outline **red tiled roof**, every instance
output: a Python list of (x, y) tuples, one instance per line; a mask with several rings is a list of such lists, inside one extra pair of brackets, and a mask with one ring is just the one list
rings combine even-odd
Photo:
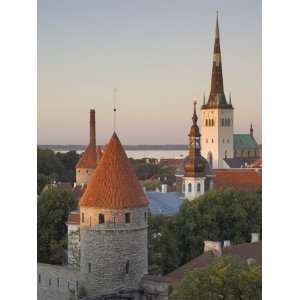
[(95, 169), (97, 165), (97, 155), (96, 146), (94, 145), (88, 145), (84, 152), (82, 154), (77, 164), (76, 165), (76, 169), (79, 168), (86, 168)]
[[(216, 257), (211, 250), (201, 255), (193, 259), (189, 262), (185, 264), (173, 271), (162, 277), (158, 281), (168, 282), (173, 284), (181, 280), (186, 273), (191, 271), (197, 268), (207, 267)], [(262, 245), (261, 241), (253, 243), (246, 243), (235, 245), (229, 247), (223, 248), (223, 255), (229, 255), (238, 256), (246, 260), (249, 258), (255, 259), (256, 262), (261, 265), (262, 261)]]
[(68, 219), (66, 223), (66, 224), (75, 225), (80, 225), (80, 213), (78, 212), (71, 212), (68, 217)]
[(258, 191), (262, 189), (262, 172), (251, 169), (242, 168), (242, 169), (213, 169), (213, 175), (215, 175), (214, 182), (214, 189), (219, 190), (229, 187), (234, 188), (239, 190), (250, 191)]
[(124, 208), (144, 207), (148, 205), (148, 201), (136, 176), (116, 133), (114, 133), (109, 142), (106, 148), (100, 163), (97, 167), (95, 172), (90, 181), (85, 192), (80, 201), (80, 206), (117, 209)]

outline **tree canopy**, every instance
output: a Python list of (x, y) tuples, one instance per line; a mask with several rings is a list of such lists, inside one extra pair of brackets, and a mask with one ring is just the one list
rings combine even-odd
[(149, 219), (149, 256), (150, 272), (164, 274), (173, 270), (179, 266), (202, 254), (205, 240), (229, 240), (234, 244), (249, 242), (253, 231), (261, 233), (261, 193), (247, 192), (243, 192), (231, 189), (227, 189), (222, 191), (211, 191), (192, 201), (185, 200), (181, 206), (177, 215), (172, 217), (160, 216), (151, 216)]
[(199, 268), (187, 273), (177, 285), (171, 296), (171, 300), (183, 300), (224, 299), (228, 300), (243, 299), (248, 300), (257, 299), (261, 299), (261, 280), (262, 274), (261, 267), (254, 262), (249, 264), (244, 260), (238, 257), (227, 256), (223, 256), (218, 258), (206, 268)]
[(57, 188), (46, 190), (38, 199), (37, 208), (37, 227), (38, 261), (41, 262), (55, 264), (62, 264), (64, 257), (64, 250), (66, 246), (66, 238), (67, 228), (65, 224), (67, 220), (69, 213), (77, 207), (77, 202), (73, 193)]

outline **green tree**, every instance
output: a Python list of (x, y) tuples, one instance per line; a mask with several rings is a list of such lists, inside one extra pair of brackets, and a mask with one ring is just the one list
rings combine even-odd
[(174, 217), (159, 215), (150, 215), (148, 220), (149, 228), (149, 266), (151, 274), (164, 274), (169, 272), (173, 270), (179, 266), (178, 252), (176, 234), (175, 221)]
[(172, 300), (189, 300), (224, 299), (229, 300), (244, 299), (246, 300), (261, 299), (261, 275), (262, 277), (261, 267), (255, 263), (248, 264), (239, 257), (223, 256), (216, 259), (212, 264), (205, 268), (199, 268), (187, 273), (177, 285), (170, 298)]
[(185, 263), (203, 252), (203, 240), (230, 240), (234, 243), (240, 243), (249, 241), (251, 232), (261, 232), (261, 193), (255, 193), (239, 191), (232, 189), (226, 189), (222, 191), (211, 191), (192, 201), (185, 200), (181, 207), (177, 216), (177, 220), (176, 224), (178, 245), (181, 264)]
[(58, 188), (50, 189), (43, 193), (41, 195), (38, 199), (37, 208), (37, 232), (38, 242), (37, 240), (38, 248), (38, 261), (41, 262), (55, 264), (62, 264), (64, 257), (64, 250), (66, 246), (66, 238), (67, 228), (65, 224), (67, 220), (69, 213), (77, 207), (77, 202), (74, 194)]

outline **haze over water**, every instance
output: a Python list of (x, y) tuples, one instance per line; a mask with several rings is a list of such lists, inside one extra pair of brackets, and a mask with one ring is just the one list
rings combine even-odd
[(227, 96), (231, 90), (235, 119), (235, 133), (247, 132), (252, 121), (257, 141), (261, 140), (261, 1), (251, 1), (229, 0), (223, 1), (199, 0), (157, 0), (147, 1), (129, 0), (91, 1), (43, 0), (38, 2), (38, 144), (87, 144), (88, 140), (89, 108), (96, 108), (97, 144), (105, 144), (111, 136), (113, 128), (112, 116), (113, 88), (117, 87), (117, 131), (123, 144), (187, 144), (187, 135), (191, 124), (192, 106), (192, 98), (195, 94), (201, 104), (203, 91), (209, 96), (215, 19), (215, 11), (219, 9), (219, 14), (224, 85)]

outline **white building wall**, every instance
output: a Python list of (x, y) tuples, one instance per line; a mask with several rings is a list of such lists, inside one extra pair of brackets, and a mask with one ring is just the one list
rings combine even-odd
[[(190, 177), (183, 177), (183, 186), (182, 190), (185, 195), (185, 198), (189, 199), (187, 200), (192, 200), (204, 194), (205, 192), (205, 177), (200, 177), (196, 178)], [(191, 184), (191, 191), (190, 193), (188, 187), (190, 183)], [(198, 191), (198, 184), (200, 184), (200, 191)]]
[[(201, 119), (200, 123), (201, 131), (201, 151), (202, 155), (210, 162), (209, 153), (212, 153), (212, 168), (224, 168), (223, 160), (225, 157), (225, 153), (227, 153), (227, 158), (233, 158), (233, 131), (234, 125), (233, 114), (233, 110), (227, 109), (203, 109), (200, 113)], [(222, 126), (222, 119), (230, 119), (230, 126)], [(206, 120), (214, 120), (214, 126), (206, 126)]]

